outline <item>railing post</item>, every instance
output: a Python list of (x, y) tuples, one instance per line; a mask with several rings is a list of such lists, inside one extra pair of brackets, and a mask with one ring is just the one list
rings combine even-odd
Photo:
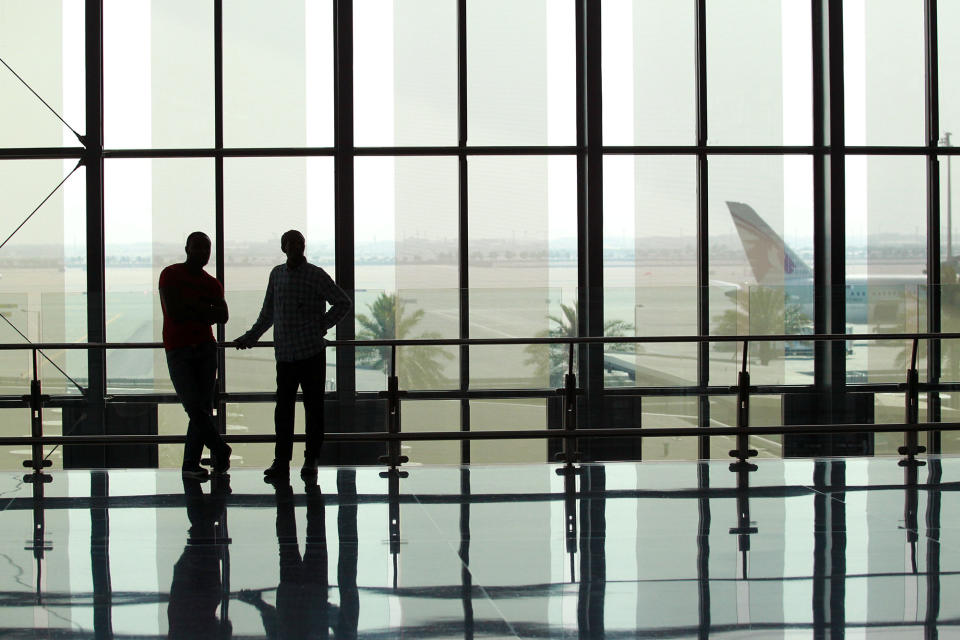
[[(398, 557), (400, 550), (400, 541), (399, 479), (408, 477), (408, 473), (397, 469), (399, 465), (408, 461), (408, 457), (400, 455), (401, 440), (391, 438), (387, 444), (387, 455), (379, 457), (379, 461), (389, 465), (389, 469), (378, 475), (388, 480), (389, 505), (388, 514), (388, 527), (390, 548), (393, 564), (393, 588), (397, 588)], [(401, 430), (400, 398), (403, 393), (399, 389), (396, 365), (396, 345), (392, 344), (391, 352), (390, 374), (386, 391), (387, 403), (387, 425), (389, 434), (399, 434)]]
[[(907, 376), (905, 388), (905, 417), (904, 422), (908, 425), (916, 425), (919, 421), (919, 378), (916, 366), (918, 346), (918, 339), (914, 338), (912, 342), (912, 350), (910, 362), (910, 366), (907, 371)], [(915, 428), (904, 432), (904, 446), (898, 447), (898, 453), (908, 457), (899, 462), (900, 466), (921, 466), (926, 463), (915, 459), (915, 455), (926, 452), (926, 448), (918, 444), (918, 434)]]
[(737, 521), (737, 527), (730, 528), (729, 533), (738, 537), (738, 549), (741, 555), (741, 579), (746, 580), (748, 576), (750, 541), (750, 535), (758, 533), (758, 529), (750, 518), (749, 491), (749, 472), (758, 468), (742, 460), (730, 465), (730, 470), (737, 472), (737, 487), (736, 491), (738, 516)]
[(738, 374), (736, 426), (738, 430), (736, 438), (736, 449), (730, 450), (728, 455), (737, 458), (737, 462), (733, 463), (729, 467), (731, 471), (757, 471), (757, 466), (747, 462), (748, 458), (757, 456), (758, 452), (749, 448), (748, 436), (749, 414), (749, 397), (750, 377), (747, 369), (749, 341), (744, 339), (743, 348), (742, 368)]
[[(43, 401), (50, 398), (42, 394), (42, 388), (38, 370), (38, 348), (32, 348), (32, 378), (30, 386), (30, 394), (24, 398), (29, 404), (31, 415), (31, 437), (40, 439), (43, 435), (42, 410)], [(23, 467), (33, 468), (33, 473), (24, 477), (25, 482), (49, 482), (53, 479), (48, 475), (43, 474), (42, 468), (51, 467), (52, 461), (43, 459), (43, 448), (41, 442), (33, 442), (31, 446), (31, 460), (23, 460)]]
[(580, 460), (581, 453), (578, 449), (578, 442), (576, 437), (577, 419), (577, 392), (576, 375), (574, 371), (574, 354), (576, 345), (571, 341), (568, 345), (569, 352), (568, 357), (568, 370), (564, 377), (564, 388), (557, 391), (563, 394), (563, 408), (562, 427), (564, 432), (563, 445), (563, 451), (556, 455), (557, 460), (572, 463)]
[[(391, 347), (391, 362), (390, 369), (391, 373), (388, 379), (387, 391), (385, 392), (387, 399), (387, 426), (389, 434), (399, 434), (401, 430), (401, 408), (400, 397), (405, 394), (399, 388), (396, 366), (396, 346), (394, 343)], [(401, 443), (399, 439), (390, 439), (387, 444), (387, 455), (381, 457), (377, 460), (388, 465), (393, 469), (409, 461), (408, 457), (400, 455)]]

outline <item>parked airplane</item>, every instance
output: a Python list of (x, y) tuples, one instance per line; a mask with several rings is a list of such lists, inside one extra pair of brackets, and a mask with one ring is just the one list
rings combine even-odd
[[(813, 318), (815, 297), (826, 293), (814, 291), (813, 271), (756, 212), (752, 207), (744, 203), (727, 201), (727, 204), (757, 284), (784, 288), (787, 303), (797, 304), (807, 317)], [(885, 275), (881, 276), (847, 276), (845, 283), (846, 321), (852, 324), (896, 325), (902, 323), (902, 312), (909, 298), (915, 298), (920, 288), (926, 285), (926, 278), (921, 275)]]

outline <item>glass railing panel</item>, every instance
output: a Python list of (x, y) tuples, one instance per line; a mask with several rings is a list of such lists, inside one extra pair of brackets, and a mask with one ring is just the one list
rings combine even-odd
[[(459, 293), (457, 289), (417, 289), (394, 292), (386, 291), (357, 291), (356, 334), (358, 340), (405, 339), (436, 339), (457, 338), (459, 331)], [(459, 387), (459, 350), (458, 346), (420, 345), (397, 347), (397, 374), (400, 387), (406, 390), (431, 389), (450, 389)], [(357, 347), (357, 390), (384, 390), (391, 367), (391, 347)]]
[[(401, 431), (406, 432), (443, 431), (460, 431), (460, 400), (406, 400), (401, 402)], [(411, 464), (459, 464), (461, 460), (460, 451), (461, 443), (457, 441), (442, 441), (413, 440), (401, 442), (401, 454), (409, 457)]]
[[(31, 418), (30, 409), (25, 408), (8, 408), (0, 409), (0, 419), (3, 425), (0, 429), (0, 434), (7, 436), (31, 436)], [(31, 458), (31, 447), (27, 445), (12, 447), (0, 447), (0, 470), (23, 471), (22, 462)], [(45, 413), (45, 426), (49, 423), (49, 432), (45, 427), (45, 433), (55, 434), (59, 433), (59, 419), (55, 412)]]
[[(566, 299), (560, 291), (546, 287), (545, 288), (474, 289), (469, 292), (471, 338), (522, 338), (576, 335), (578, 322), (576, 299)], [(482, 389), (503, 388), (544, 388), (561, 381), (566, 368), (567, 353), (562, 347), (530, 345), (484, 345), (470, 347), (470, 387)]]
[[(761, 336), (787, 334), (808, 335), (813, 333), (813, 288), (787, 286), (749, 285), (735, 288), (727, 287), (710, 289), (711, 333), (715, 335)], [(804, 384), (812, 382), (809, 373), (813, 367), (812, 343), (799, 339), (795, 341), (754, 341), (749, 344), (749, 367), (752, 384)], [(742, 367), (743, 343), (719, 342), (711, 344), (711, 384), (736, 384), (737, 373)]]
[[(782, 409), (782, 397), (778, 395), (762, 395), (752, 394), (750, 398), (749, 415), (749, 426), (777, 426), (783, 424)], [(737, 401), (736, 396), (715, 396), (710, 399), (710, 423), (712, 427), (736, 427), (736, 417)], [(758, 452), (758, 458), (783, 458), (783, 436), (778, 434), (765, 434), (748, 436), (748, 446)], [(730, 458), (729, 452), (737, 448), (736, 435), (716, 435), (710, 437), (710, 456), (714, 459)]]
[[(605, 337), (640, 336), (696, 335), (696, 287), (684, 286), (648, 286), (644, 287), (609, 287), (604, 289), (604, 333)], [(697, 379), (697, 346), (692, 343), (612, 343), (604, 345), (604, 378), (606, 387), (631, 386), (649, 387), (694, 385)]]
[[(36, 332), (31, 342), (39, 339), (38, 330), (31, 331), (31, 327), (39, 325), (35, 314), (31, 325), (27, 293), (2, 293), (0, 297), (0, 341), (13, 344), (27, 344), (31, 333)], [(30, 350), (0, 350), (0, 394), (20, 395), (29, 393), (29, 381), (32, 375), (31, 354)]]
[[(470, 400), (471, 431), (508, 430), (539, 430), (547, 428), (547, 400), (535, 398), (512, 399), (506, 398), (495, 400)], [(548, 441), (540, 438), (533, 439), (489, 440), (476, 440), (471, 443), (471, 462), (482, 463), (517, 462), (544, 462), (548, 460)]]
[[(86, 340), (87, 310), (86, 295), (81, 293), (46, 292), (41, 294), (41, 309), (40, 313), (41, 333), (44, 342), (82, 343)], [(48, 359), (41, 358), (40, 376), (44, 393), (55, 394), (82, 395), (77, 385), (86, 388), (88, 384), (88, 359), (86, 350), (80, 349), (44, 351)]]
[[(661, 428), (694, 428), (698, 426), (698, 401), (696, 397), (687, 396), (677, 397), (643, 397), (642, 402), (642, 427)], [(643, 438), (641, 454), (643, 460), (695, 460), (699, 458), (698, 447), (698, 436), (671, 436), (669, 437)]]
[[(878, 333), (889, 334), (918, 332), (926, 314), (920, 312), (921, 300), (925, 300), (927, 293), (916, 284), (905, 284), (899, 281), (873, 283), (877, 278), (865, 284), (849, 281), (846, 288), (847, 332), (865, 334)], [(847, 357), (847, 382), (902, 382), (911, 357), (911, 339), (894, 340), (855, 340)], [(925, 365), (925, 359), (917, 365)]]

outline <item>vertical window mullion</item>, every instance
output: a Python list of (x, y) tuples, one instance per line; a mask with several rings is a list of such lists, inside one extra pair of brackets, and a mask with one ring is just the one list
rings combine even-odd
[[(459, 310), (459, 334), (461, 339), (470, 338), (469, 321), (469, 219), (468, 164), (466, 152), (468, 137), (467, 102), (468, 98), (467, 71), (467, 0), (457, 0), (458, 112), (458, 231), (459, 242), (458, 263)], [(459, 385), (460, 391), (468, 391), (470, 382), (470, 348), (463, 344), (459, 350), (460, 362)], [(460, 405), (460, 427), (462, 431), (471, 431), (470, 410), (470, 400), (462, 399)], [(464, 439), (461, 443), (461, 464), (469, 464), (471, 460), (470, 440)]]
[[(940, 168), (937, 154), (940, 136), (939, 111), (937, 0), (924, 0), (925, 26), (925, 54), (926, 76), (925, 88), (926, 108), (925, 112), (926, 144), (928, 148), (927, 167), (927, 302), (928, 331), (936, 333), (942, 330), (941, 314), (942, 308), (940, 238)], [(928, 341), (927, 368), (928, 383), (940, 382), (940, 367), (941, 345), (939, 340)], [(930, 392), (928, 402), (928, 421), (937, 422), (941, 419), (939, 392)], [(929, 451), (933, 453), (940, 453), (940, 431), (930, 431), (928, 435)]]
[[(217, 249), (215, 259), (216, 277), (225, 288), (225, 235), (224, 212), (224, 166), (223, 89), (223, 0), (214, 0), (214, 91), (215, 145), (215, 243)], [(226, 380), (225, 351), (221, 348), (218, 352), (218, 393), (223, 394), (226, 390)], [(224, 401), (218, 400), (217, 406), (218, 430), (222, 433), (226, 433), (226, 406)], [(225, 340), (225, 325), (217, 324), (217, 340), (222, 344)]]
[[(696, 30), (696, 98), (697, 102), (696, 119), (697, 151), (697, 323), (698, 336), (704, 337), (709, 335), (709, 269), (708, 254), (709, 250), (708, 169), (707, 146), (708, 139), (707, 98), (706, 0), (696, 0), (695, 10)], [(709, 343), (701, 342), (698, 346), (698, 372), (697, 383), (701, 390), (699, 395), (698, 426), (702, 428), (710, 427), (710, 398), (703, 391), (709, 383)], [(710, 436), (701, 436), (698, 441), (699, 459), (710, 458)]]
[[(355, 298), (354, 170), (355, 148), (354, 143), (353, 36), (353, 0), (333, 0), (334, 58), (334, 107), (335, 129), (334, 139), (335, 205), (335, 274), (337, 283)], [(356, 386), (355, 351), (353, 347), (337, 348), (336, 380), (341, 429), (348, 423), (346, 417), (354, 401)], [(355, 311), (353, 307), (337, 328), (337, 340), (355, 340)]]

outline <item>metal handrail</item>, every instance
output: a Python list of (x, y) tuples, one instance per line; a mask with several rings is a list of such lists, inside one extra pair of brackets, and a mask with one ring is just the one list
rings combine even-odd
[[(333, 347), (390, 346), (391, 352), (387, 391), (377, 392), (387, 403), (387, 432), (327, 433), (326, 438), (332, 441), (379, 441), (387, 444), (388, 454), (380, 459), (393, 473), (408, 459), (400, 454), (399, 443), (403, 440), (453, 440), (562, 438), (564, 448), (557, 458), (569, 463), (579, 460), (578, 439), (584, 437), (652, 437), (722, 435), (736, 435), (737, 447), (729, 453), (739, 461), (730, 467), (746, 473), (757, 468), (746, 461), (758, 453), (748, 448), (747, 437), (754, 434), (873, 432), (903, 431), (905, 444), (899, 450), (908, 465), (922, 464), (915, 460), (915, 454), (926, 452), (916, 443), (919, 430), (945, 431), (960, 430), (960, 424), (919, 423), (917, 411), (920, 388), (916, 366), (918, 340), (960, 339), (959, 332), (912, 333), (849, 334), (786, 334), (747, 336), (661, 336), (486, 338), (449, 339), (437, 338), (358, 340), (331, 340), (326, 344)], [(478, 432), (440, 431), (401, 433), (399, 400), (408, 393), (400, 389), (396, 369), (396, 351), (399, 346), (467, 346), (525, 344), (567, 345), (569, 360), (563, 387), (555, 391), (563, 401), (562, 429), (533, 430), (511, 429)], [(742, 365), (736, 385), (726, 388), (738, 395), (737, 423), (735, 427), (685, 428), (638, 428), (616, 429), (578, 427), (576, 417), (577, 398), (583, 391), (577, 386), (574, 368), (574, 349), (579, 344), (636, 343), (704, 343), (734, 342), (743, 344)], [(750, 342), (813, 341), (842, 341), (912, 340), (913, 346), (906, 382), (895, 386), (905, 392), (905, 423), (854, 425), (803, 425), (752, 427), (748, 426), (750, 392), (754, 390), (747, 369)], [(31, 407), (31, 437), (0, 437), (0, 445), (31, 445), (32, 459), (23, 463), (35, 470), (35, 478), (41, 477), (43, 468), (51, 465), (41, 451), (44, 444), (88, 444), (179, 443), (186, 437), (153, 435), (43, 436), (42, 408), (51, 397), (41, 394), (36, 355), (44, 350), (154, 349), (163, 347), (162, 343), (151, 342), (115, 343), (48, 343), (2, 343), (0, 350), (30, 350), (33, 354), (33, 377), (30, 394), (22, 398)], [(272, 442), (276, 438), (271, 435), (229, 436), (232, 442)], [(236, 347), (237, 342), (218, 342), (218, 348)], [(251, 346), (270, 347), (274, 342), (264, 341)], [(921, 385), (929, 389), (937, 385)]]
[[(433, 338), (354, 340), (327, 340), (327, 346), (334, 347), (409, 346), (472, 346), (495, 345), (653, 343), (784, 342), (848, 341), (857, 340), (877, 341), (926, 339), (937, 340), (960, 339), (960, 332), (904, 332), (900, 333), (795, 334), (729, 335), (613, 336), (570, 336), (514, 338)], [(164, 348), (161, 342), (112, 342), (98, 343), (76, 342), (37, 342), (33, 343), (0, 343), (0, 350), (26, 350), (34, 348), (44, 350), (137, 349), (149, 349)], [(275, 346), (272, 341), (262, 341), (255, 343), (254, 348)], [(236, 341), (217, 342), (220, 348), (236, 347)]]

